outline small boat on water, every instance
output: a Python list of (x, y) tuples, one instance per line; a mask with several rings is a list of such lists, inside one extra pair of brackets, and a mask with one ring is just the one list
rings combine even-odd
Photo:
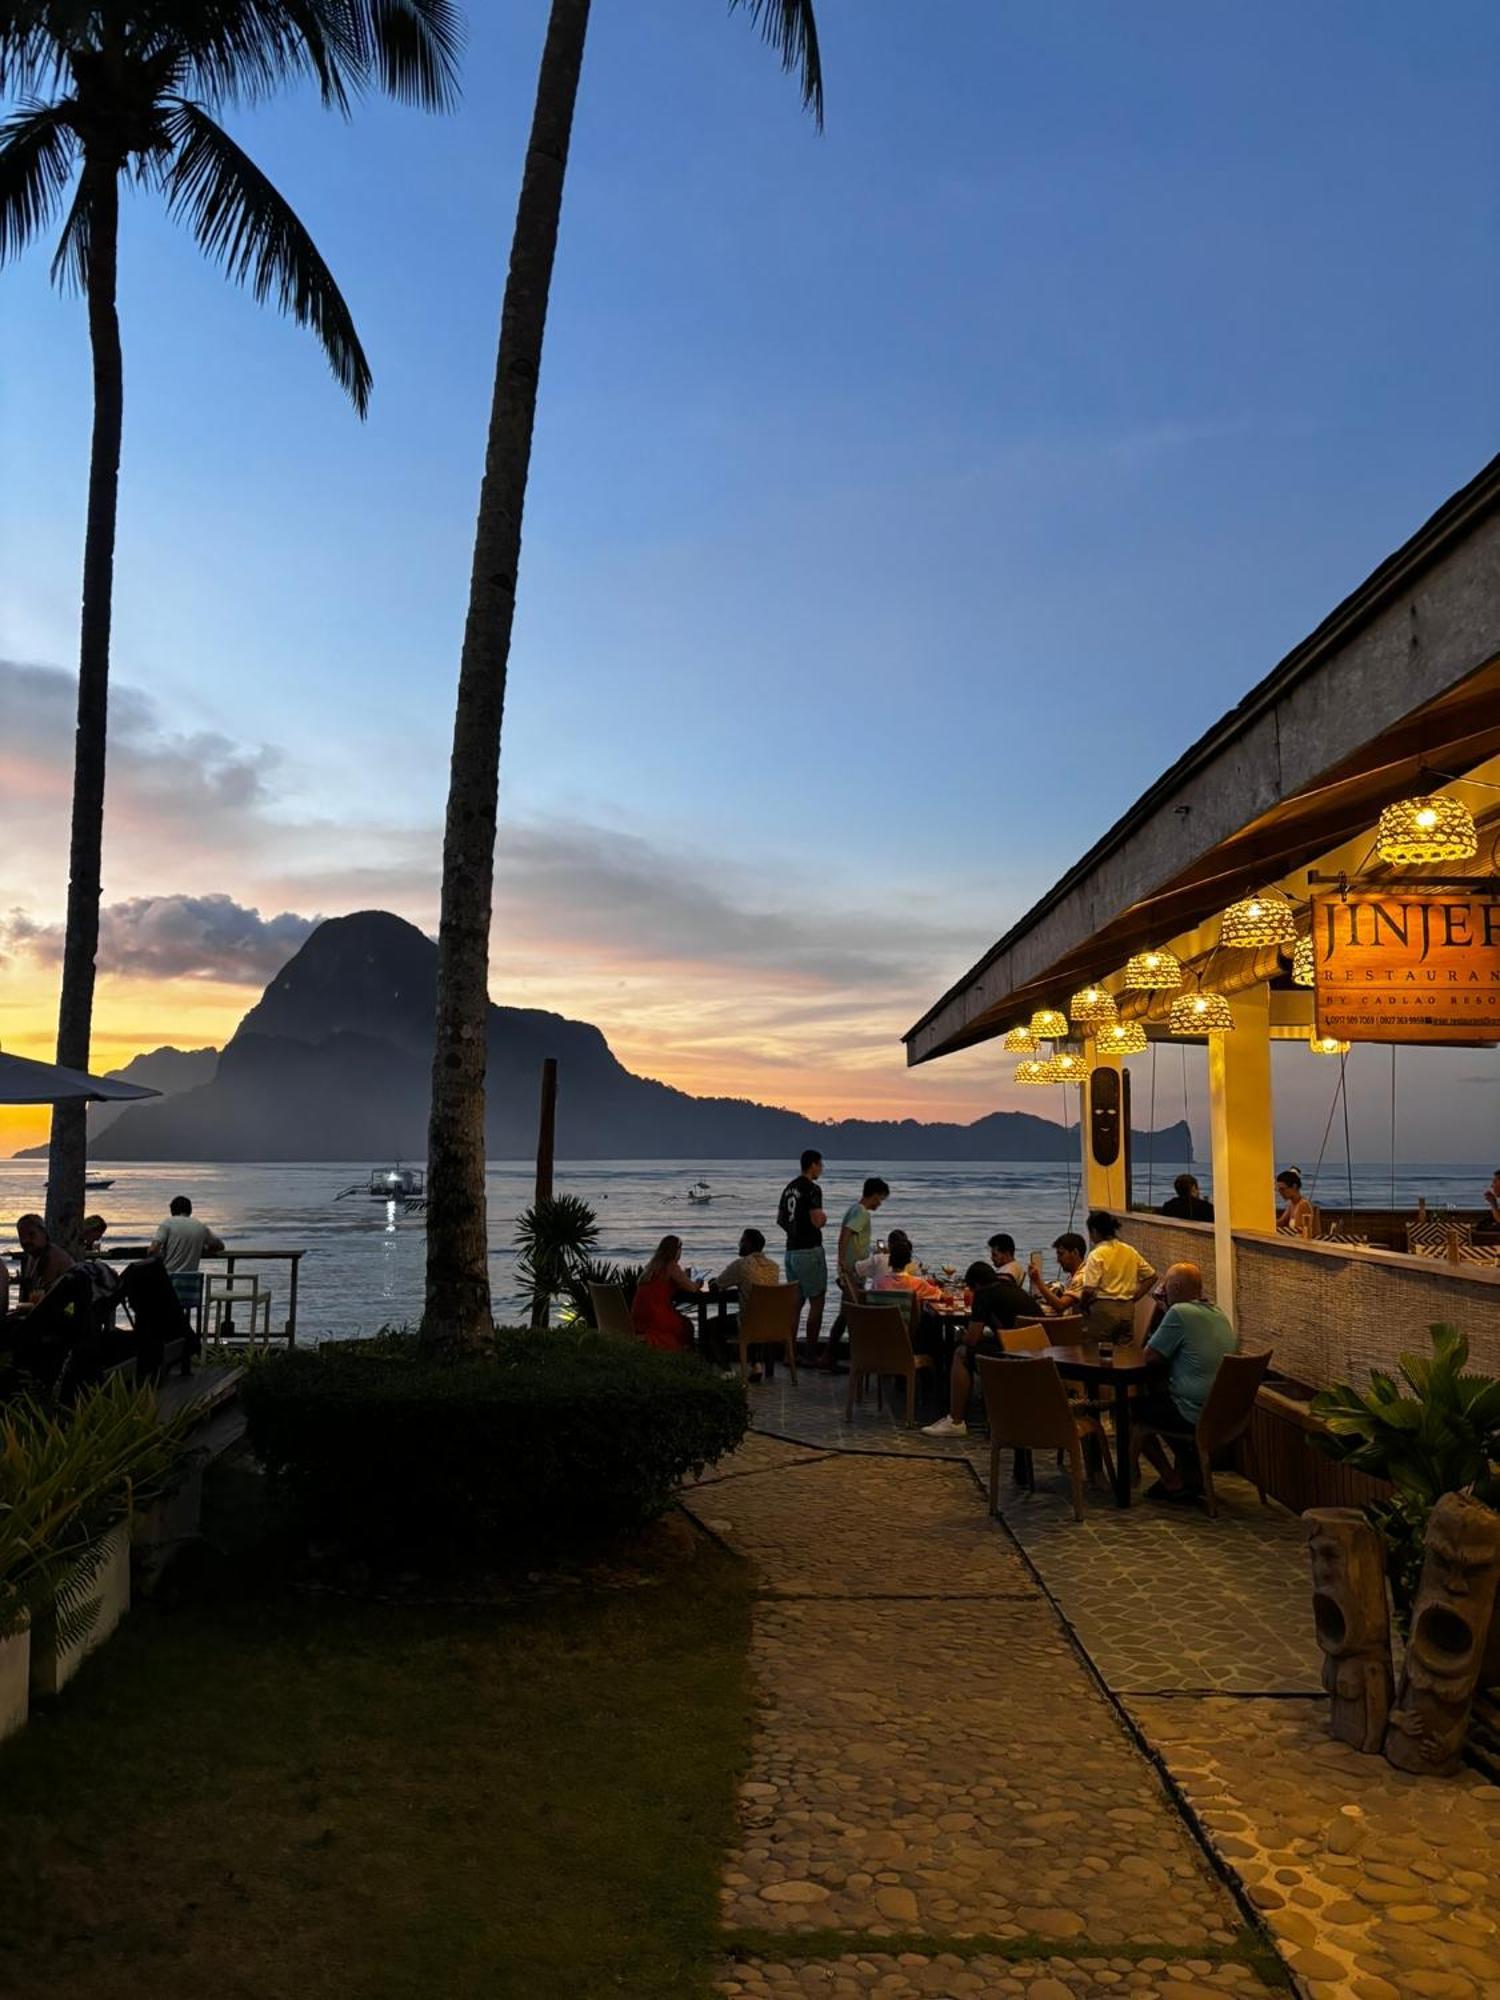
[(84, 1183), (86, 1190), (104, 1190), (109, 1188), (114, 1184), (113, 1177), (88, 1177)]
[(371, 1169), (367, 1182), (355, 1184), (339, 1193), (334, 1199), (341, 1200), (354, 1196), (365, 1196), (370, 1199), (407, 1204), (426, 1203), (425, 1174), (422, 1169), (402, 1166), (399, 1162), (394, 1167)]
[(700, 1179), (689, 1188), (686, 1198), (689, 1202), (701, 1204), (711, 1202), (714, 1197), (709, 1184), (704, 1180)]

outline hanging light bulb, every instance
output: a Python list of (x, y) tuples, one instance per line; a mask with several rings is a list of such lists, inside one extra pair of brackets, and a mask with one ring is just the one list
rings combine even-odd
[(1013, 1078), (1017, 1084), (1030, 1086), (1043, 1084), (1052, 1081), (1050, 1073), (1052, 1067), (1051, 1059), (1024, 1059), (1017, 1063)]
[(1099, 985), (1089, 985), (1072, 996), (1068, 1005), (1068, 1016), (1075, 1026), (1090, 1027), (1111, 1022), (1117, 1018), (1116, 1002), (1111, 994)]
[(1278, 892), (1265, 892), (1234, 903), (1225, 911), (1221, 921), (1220, 945), (1232, 948), (1254, 948), (1279, 945), (1294, 946), (1297, 940), (1296, 920), (1290, 904)]
[(1017, 1026), (1006, 1033), (1001, 1047), (1008, 1053), (1027, 1055), (1035, 1054), (1039, 1046), (1037, 1039), (1028, 1026)]
[(1195, 991), (1180, 995), (1171, 1005), (1168, 1022), (1169, 1033), (1176, 1036), (1192, 1036), (1233, 1031), (1235, 1024), (1227, 997), (1217, 993)]
[(1418, 796), (1386, 807), (1379, 816), (1376, 844), (1381, 861), (1405, 867), (1428, 862), (1472, 859), (1479, 847), (1473, 815), (1458, 799), (1442, 795)]
[(1100, 1056), (1114, 1058), (1147, 1053), (1148, 1040), (1144, 1024), (1137, 1020), (1122, 1022), (1117, 1021), (1100, 1026), (1096, 1034), (1096, 1050)]
[(1311, 988), (1315, 983), (1315, 969), (1313, 940), (1309, 937), (1298, 937), (1293, 953), (1292, 976), (1294, 985)]
[(1125, 967), (1122, 980), (1123, 987), (1130, 991), (1173, 991), (1182, 984), (1182, 969), (1180, 961), (1174, 953), (1162, 948), (1139, 953), (1130, 958)]
[(1052, 1008), (1042, 1008), (1035, 1011), (1029, 1023), (1029, 1031), (1037, 1040), (1055, 1040), (1065, 1038), (1068, 1031), (1067, 1019), (1059, 1010)]
[(1308, 1047), (1315, 1054), (1322, 1056), (1342, 1056), (1347, 1054), (1351, 1047), (1350, 1043), (1331, 1036), (1323, 1036), (1313, 1033), (1308, 1040)]
[(1065, 1049), (1055, 1054), (1048, 1066), (1052, 1074), (1049, 1080), (1062, 1083), (1082, 1084), (1088, 1073), (1087, 1059), (1077, 1051)]

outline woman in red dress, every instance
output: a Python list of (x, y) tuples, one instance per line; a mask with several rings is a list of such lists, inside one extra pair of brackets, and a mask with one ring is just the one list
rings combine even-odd
[(681, 1264), (682, 1241), (672, 1234), (663, 1238), (637, 1284), (632, 1305), (632, 1319), (636, 1335), (651, 1346), (668, 1351), (690, 1351), (693, 1345), (691, 1328), (674, 1303), (679, 1296), (697, 1294), (700, 1285), (688, 1276)]

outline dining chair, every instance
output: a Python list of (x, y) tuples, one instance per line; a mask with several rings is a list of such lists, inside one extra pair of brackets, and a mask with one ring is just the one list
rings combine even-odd
[(801, 1311), (801, 1289), (797, 1284), (765, 1285), (755, 1284), (743, 1292), (737, 1330), (741, 1380), (748, 1379), (751, 1349), (755, 1347), (773, 1347), (782, 1349), (794, 1386), (797, 1382), (795, 1343)]
[(1083, 1520), (1084, 1461), (1082, 1439), (1096, 1437), (1106, 1473), (1113, 1485), (1114, 1471), (1108, 1440), (1096, 1415), (1079, 1412), (1070, 1402), (1055, 1360), (1042, 1353), (1015, 1361), (985, 1356), (978, 1357), (978, 1366), (991, 1441), (989, 1476), (989, 1505), (991, 1514), (998, 1512), (1000, 1455), (1006, 1447), (1016, 1452), (1028, 1454), (1028, 1485), (1035, 1492), (1034, 1471), (1030, 1470), (1030, 1454), (1041, 1448), (1066, 1453), (1075, 1519)]
[(906, 1383), (906, 1427), (914, 1428), (917, 1374), (933, 1368), (931, 1356), (913, 1352), (909, 1313), (892, 1311), (888, 1304), (867, 1304), (846, 1307), (846, 1322), (850, 1337), (849, 1378), (845, 1413), (846, 1421), (853, 1421), (856, 1396), (862, 1397), (870, 1374), (876, 1377), (877, 1409), (883, 1408), (883, 1376), (900, 1376)]
[(637, 1339), (629, 1305), (622, 1285), (589, 1281), (587, 1288), (597, 1331), (612, 1338), (632, 1340)]
[(1221, 1361), (1196, 1426), (1168, 1426), (1143, 1422), (1133, 1437), (1132, 1448), (1136, 1450), (1141, 1436), (1154, 1434), (1178, 1442), (1193, 1442), (1198, 1457), (1209, 1516), (1217, 1518), (1217, 1503), (1212, 1470), (1212, 1453), (1240, 1443), (1247, 1476), (1254, 1485), (1263, 1505), (1268, 1503), (1257, 1460), (1248, 1435), (1258, 1392), (1269, 1369), (1272, 1355), (1270, 1350), (1257, 1354), (1228, 1353)]
[(1000, 1342), (1006, 1355), (1036, 1354), (1044, 1352), (1050, 1342), (1046, 1330), (1038, 1324), (1022, 1323), (1013, 1328), (1000, 1330)]

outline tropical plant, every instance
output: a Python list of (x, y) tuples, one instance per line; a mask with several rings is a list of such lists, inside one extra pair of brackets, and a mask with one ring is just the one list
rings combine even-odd
[(0, 1638), (34, 1622), (53, 1622), (60, 1645), (72, 1645), (85, 1636), (92, 1613), (92, 1588), (105, 1555), (104, 1540), (113, 1527), (170, 1490), (183, 1467), (194, 1413), (186, 1409), (170, 1420), (160, 1418), (153, 1390), (110, 1383), (89, 1392), (69, 1409), (53, 1409), (34, 1397), (17, 1398), (0, 1413)]
[(563, 1291), (569, 1303), (563, 1317), (566, 1323), (595, 1330), (597, 1324), (589, 1285), (618, 1286), (628, 1303), (632, 1302), (644, 1269), (642, 1265), (624, 1265), (604, 1260), (588, 1259), (566, 1280)]
[[(77, 181), (53, 260), (53, 277), (77, 288), (86, 301), (92, 357), (93, 421), (86, 513), (68, 896), (56, 1051), (60, 1065), (88, 1067), (98, 937), (113, 580), (124, 391), (117, 293), (120, 191), (126, 180), (153, 189), (226, 274), (315, 332), (340, 385), (363, 416), (372, 376), (347, 306), (306, 229), (278, 191), (218, 122), (216, 113), (302, 79), (313, 81), (325, 106), (347, 113), (354, 95), (369, 87), (437, 109), (451, 100), (459, 30), (452, 0), (0, 0), (0, 96), (20, 105), (0, 125), (0, 263), (20, 253), (60, 215), (76, 169)], [(47, 1215), (56, 1240), (74, 1244), (83, 1213), (86, 1154), (85, 1105), (54, 1107)]]
[(542, 1197), (516, 1219), (515, 1240), (520, 1256), (516, 1272), (529, 1303), (532, 1329), (544, 1328), (548, 1323), (553, 1300), (568, 1292), (570, 1283), (587, 1265), (600, 1232), (596, 1212), (587, 1202), (570, 1194)]
[(1444, 1493), (1463, 1492), (1494, 1508), (1500, 1501), (1500, 1379), (1464, 1372), (1469, 1353), (1467, 1338), (1450, 1323), (1431, 1324), (1432, 1355), (1401, 1354), (1397, 1363), (1406, 1392), (1388, 1372), (1373, 1369), (1367, 1393), (1344, 1383), (1316, 1395), (1310, 1408), (1328, 1428), (1319, 1445), (1340, 1462), (1393, 1485), (1393, 1496), (1367, 1509), (1385, 1539), (1393, 1596), (1404, 1621), (1420, 1578), (1428, 1516)]
[[(504, 298), (458, 687), (444, 841), (428, 1169), (429, 1209), (423, 1338), (435, 1344), (470, 1350), (489, 1340), (491, 1323), (486, 1224), (485, 1115), (489, 955), (501, 733), (542, 349), (571, 133), (591, 0), (551, 0)], [(800, 74), (803, 101), (821, 124), (824, 93), (813, 0), (728, 0), (747, 11), (788, 70)]]

